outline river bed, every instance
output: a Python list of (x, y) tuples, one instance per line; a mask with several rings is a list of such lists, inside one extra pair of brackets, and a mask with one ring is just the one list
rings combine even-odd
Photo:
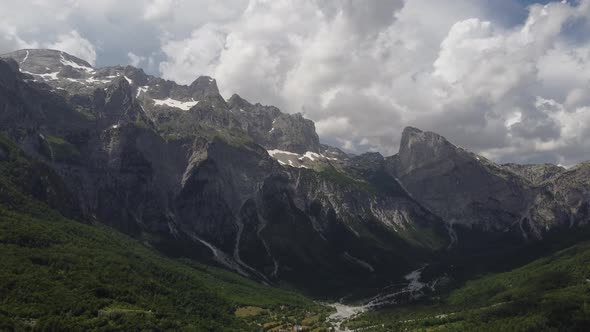
[(396, 287), (392, 290), (386, 291), (375, 296), (366, 301), (364, 305), (348, 305), (341, 303), (333, 303), (328, 305), (336, 309), (336, 312), (330, 315), (327, 319), (335, 325), (337, 331), (351, 331), (350, 329), (342, 328), (341, 325), (345, 322), (366, 311), (387, 305), (398, 303), (398, 298), (402, 295), (414, 299), (420, 297), (424, 288), (429, 285), (420, 281), (422, 271), (425, 266), (422, 267), (407, 274), (404, 278), (407, 282)]

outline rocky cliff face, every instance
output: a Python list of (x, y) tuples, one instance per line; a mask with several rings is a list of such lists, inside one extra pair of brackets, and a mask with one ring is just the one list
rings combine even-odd
[(305, 287), (325, 288), (368, 279), (386, 279), (405, 273), (431, 252), (448, 247), (446, 231), (437, 217), (422, 207), (385, 171), (383, 158), (356, 157), (350, 165), (348, 156), (337, 149), (320, 145), (313, 123), (299, 115), (284, 114), (274, 107), (252, 104), (236, 95), (226, 102), (220, 95), (213, 78), (201, 77), (187, 87), (147, 75), (134, 67), (92, 68), (89, 64), (61, 52), (48, 50), (23, 50), (4, 56), (8, 60), (0, 62), (2, 72), (1, 101), (4, 105), (2, 131), (18, 144), (30, 157), (40, 160), (61, 177), (66, 186), (77, 197), (82, 220), (106, 223), (174, 255), (206, 257), (240, 273), (268, 281), (281, 280)]
[(590, 221), (590, 164), (586, 162), (578, 165), (567, 170), (561, 170), (558, 175), (554, 175), (540, 184), (538, 192), (529, 208), (527, 217), (532, 220), (538, 225), (537, 230), (538, 233), (552, 229), (560, 225), (572, 228), (578, 226), (586, 226)]
[(530, 199), (530, 187), (522, 178), (481, 157), (457, 147), (441, 136), (431, 132), (423, 132), (415, 128), (406, 128), (403, 133), (399, 153), (390, 160), (392, 173), (397, 176), (414, 198), (440, 216), (450, 225), (459, 224), (477, 228), (487, 231), (514, 231), (523, 212), (526, 208)]
[(388, 159), (390, 172), (399, 179), (411, 195), (420, 203), (442, 218), (451, 229), (455, 225), (464, 225), (471, 229), (520, 235), (523, 240), (541, 239), (547, 231), (574, 224), (582, 224), (586, 222), (585, 205), (588, 200), (585, 177), (586, 167), (582, 164), (570, 170), (554, 165), (521, 165), (511, 164), (499, 165), (454, 145), (441, 136), (431, 132), (423, 132), (418, 129), (409, 127), (403, 131), (399, 154)]
[[(259, 280), (286, 282), (323, 292), (391, 281), (442, 251), (455, 247), (459, 236), (469, 236), (470, 232), (509, 234), (518, 238), (541, 238), (546, 231), (565, 224), (574, 225), (588, 223), (588, 186), (585, 165), (567, 171), (548, 166), (498, 165), (455, 146), (437, 134), (412, 128), (404, 130), (399, 154), (388, 158), (373, 152), (354, 157), (320, 142), (313, 123), (298, 114), (284, 114), (276, 107), (253, 104), (234, 94), (227, 102), (219, 93), (214, 79), (200, 76), (188, 87), (145, 74), (141, 69), (121, 66), (98, 68), (62, 52), (49, 50), (23, 50), (3, 56), (0, 67), (0, 130), (32, 159), (36, 160), (57, 179), (41, 188), (60, 187), (44, 201), (81, 221), (106, 223), (169, 254), (207, 259)], [(0, 163), (10, 156), (0, 143)]]
[(276, 149), (303, 154), (307, 152), (320, 152), (320, 147), (319, 138), (316, 132), (314, 123), (310, 120), (306, 119), (300, 114), (283, 114), (276, 107), (268, 106), (263, 106), (259, 104), (252, 105), (237, 95), (233, 95), (228, 102), (231, 112), (236, 116), (241, 128), (259, 144), (270, 150)]
[(566, 169), (560, 166), (555, 165), (551, 164), (536, 164), (522, 165), (512, 163), (504, 164), (501, 166), (515, 173), (523, 178), (527, 180), (534, 185), (538, 185), (558, 175), (563, 173)]
[(203, 139), (191, 158), (191, 165), (185, 174), (183, 187), (176, 200), (177, 208), (175, 215), (183, 231), (217, 248), (238, 264), (239, 268), (246, 272), (259, 273), (270, 279), (279, 277), (294, 283), (319, 277), (333, 282), (352, 277), (370, 278), (374, 275), (412, 266), (411, 258), (434, 249), (445, 248), (448, 244), (445, 232), (437, 218), (414, 202), (401, 188), (394, 185), (395, 180), (382, 173), (382, 180), (391, 180), (392, 188), (379, 188), (370, 177), (355, 179), (335, 169), (318, 171), (303, 168), (283, 167), (259, 146), (255, 144), (236, 146), (217, 139), (210, 141)]

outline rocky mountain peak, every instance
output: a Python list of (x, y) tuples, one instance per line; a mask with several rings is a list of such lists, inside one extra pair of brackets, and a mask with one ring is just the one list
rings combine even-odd
[(381, 168), (385, 159), (379, 152), (368, 152), (360, 155), (351, 157), (349, 160), (349, 164), (351, 168), (358, 170), (370, 170), (375, 171)]
[(148, 76), (141, 68), (137, 68), (132, 66), (126, 66), (124, 70), (124, 75), (130, 79), (135, 85), (140, 86), (144, 86), (148, 84), (149, 77)]
[(252, 104), (247, 101), (237, 94), (233, 94), (229, 100), (228, 101), (228, 105), (230, 108), (243, 109), (247, 109), (252, 107)]
[(269, 132), (271, 147), (298, 153), (304, 153), (308, 151), (313, 152), (320, 152), (319, 136), (317, 135), (313, 121), (306, 119), (299, 113), (295, 114), (282, 114), (275, 118), (272, 123), (272, 127)]
[(104, 88), (113, 81), (113, 79), (119, 76), (123, 76), (122, 71), (123, 67), (113, 68), (95, 68), (85, 61), (61, 51), (44, 49), (24, 49), (0, 56), (4, 59), (10, 59), (18, 64), (19, 70), (22, 74), (23, 79), (30, 84), (38, 85), (43, 88), (55, 91), (59, 90), (63, 93), (67, 93), (72, 95), (91, 94), (98, 87)]
[(206, 96), (219, 96), (219, 91), (216, 82), (216, 80), (208, 76), (200, 76), (192, 83), (191, 83), (189, 87), (192, 93), (194, 98), (200, 98)]
[(75, 71), (89, 72), (94, 71), (94, 68), (87, 62), (81, 59), (61, 51), (48, 49), (23, 49), (1, 56), (12, 58), (19, 64), (21, 71), (36, 74), (56, 74), (62, 72), (64, 69), (69, 68), (71, 74), (72, 69)]
[(115, 98), (117, 99), (122, 98), (127, 100), (127, 102), (130, 102), (132, 98), (132, 92), (131, 87), (129, 83), (126, 79), (122, 78), (117, 78), (113, 80), (113, 83), (106, 89), (108, 98)]
[(399, 170), (403, 173), (408, 173), (416, 169), (438, 161), (451, 159), (452, 155), (457, 154), (459, 149), (448, 141), (442, 136), (432, 132), (425, 132), (413, 127), (407, 127), (403, 130), (402, 134), (398, 156), (399, 163), (398, 164)]
[[(235, 94), (225, 103), (214, 79), (203, 75), (187, 86), (147, 74), (132, 66), (91, 67), (87, 62), (55, 50), (21, 50), (4, 56), (0, 63), (0, 130), (27, 154), (52, 169), (79, 201), (74, 211), (82, 211), (86, 219), (106, 223), (132, 235), (147, 234), (154, 248), (171, 248), (173, 255), (194, 252), (242, 274), (303, 284), (310, 280), (337, 280), (353, 271), (360, 280), (394, 272), (426, 253), (451, 246), (486, 250), (496, 239), (510, 237), (509, 241), (540, 237), (555, 225), (590, 225), (589, 189), (590, 164), (564, 171), (552, 166), (500, 166), (454, 145), (438, 134), (411, 127), (404, 128), (398, 155), (386, 158), (377, 152), (353, 156), (319, 142), (314, 123), (300, 114), (283, 114), (277, 107), (251, 103)], [(0, 161), (13, 153), (0, 143)], [(536, 178), (546, 179), (540, 185), (532, 186)], [(482, 242), (490, 233), (489, 243)]]
[(433, 132), (423, 131), (417, 128), (413, 127), (405, 127), (402, 133), (400, 148), (400, 152), (404, 151), (407, 152), (411, 152), (417, 149), (428, 148), (433, 149), (437, 149), (444, 146), (451, 145), (444, 137), (440, 135)]
[[(115, 66), (94, 68), (85, 61), (63, 52), (52, 50), (21, 50), (1, 56), (12, 64), (5, 69), (21, 67), (22, 76), (26, 82), (64, 96), (69, 99), (76, 108), (89, 114), (104, 108), (104, 114), (139, 114), (144, 112), (161, 127), (175, 134), (191, 135), (197, 127), (209, 126), (214, 129), (233, 130), (239, 127), (259, 144), (268, 149), (278, 149), (303, 154), (309, 151), (316, 153), (320, 152), (319, 138), (312, 121), (306, 119), (300, 114), (284, 114), (276, 107), (250, 103), (236, 94), (231, 97), (228, 104), (220, 94), (215, 79), (208, 76), (201, 76), (189, 85), (180, 85), (174, 82), (146, 74), (142, 69), (129, 66)], [(198, 110), (193, 114), (184, 114), (192, 109)]]
[(522, 215), (527, 207), (529, 184), (518, 175), (479, 156), (454, 145), (442, 136), (432, 132), (423, 131), (409, 126), (403, 130), (399, 153), (390, 160), (396, 175), (415, 199), (445, 220), (449, 225), (460, 224), (488, 231), (510, 231), (514, 234), (522, 233), (524, 238), (530, 236), (528, 232), (514, 226), (519, 222), (523, 222)]

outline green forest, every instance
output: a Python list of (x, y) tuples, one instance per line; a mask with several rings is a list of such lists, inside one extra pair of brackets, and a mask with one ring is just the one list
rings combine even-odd
[[(256, 331), (288, 328), (299, 325), (320, 331), (329, 327), (323, 322), (330, 309), (296, 293), (264, 285), (227, 271), (186, 259), (174, 259), (164, 256), (140, 242), (104, 225), (90, 225), (67, 219), (32, 196), (39, 187), (48, 189), (52, 174), (40, 165), (27, 158), (7, 140), (1, 138), (0, 147), (9, 152), (6, 160), (0, 161), (0, 280), (0, 331)], [(46, 201), (51, 201), (52, 192), (44, 191)]]
[(346, 325), (352, 329), (363, 328), (364, 331), (590, 331), (590, 242), (585, 242), (555, 253), (509, 272), (492, 274), (470, 281), (461, 287), (441, 296), (438, 300), (366, 313)]
[[(334, 327), (325, 319), (334, 310), (296, 292), (264, 285), (219, 268), (202, 264), (193, 260), (168, 258), (136, 239), (101, 224), (86, 224), (66, 218), (48, 206), (61, 197), (60, 186), (52, 182), (52, 173), (41, 165), (29, 159), (7, 140), (0, 140), (0, 146), (8, 154), (0, 164), (0, 317), (0, 331), (286, 331), (298, 328), (303, 331), (330, 331)], [(509, 272), (488, 274), (471, 280), (454, 289), (437, 292), (417, 303), (365, 312), (343, 324), (352, 331), (590, 331), (590, 241), (557, 251)]]

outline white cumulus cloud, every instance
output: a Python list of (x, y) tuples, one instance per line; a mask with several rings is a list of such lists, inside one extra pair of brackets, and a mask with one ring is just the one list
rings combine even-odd
[(64, 34), (58, 36), (55, 42), (45, 44), (44, 47), (52, 49), (60, 50), (80, 58), (87, 61), (93, 66), (96, 62), (96, 51), (95, 47), (91, 42), (84, 38), (77, 32), (77, 31), (73, 30), (68, 33)]
[(87, 0), (17, 1), (0, 0), (0, 53), (24, 47), (54, 46), (101, 65), (129, 63), (182, 83), (190, 83), (200, 75), (215, 76), (224, 96), (238, 93), (251, 101), (275, 105), (287, 112), (300, 112), (314, 120), (322, 141), (356, 152), (375, 151), (390, 154), (397, 152), (402, 127), (409, 125), (441, 133), (459, 145), (499, 161), (573, 163), (590, 158), (590, 152), (585, 149), (590, 138), (587, 122), (590, 96), (590, 0), (560, 1), (524, 6), (520, 0), (464, 0), (442, 1), (420, 0), (366, 1), (312, 0), (207, 0), (91, 1)]

